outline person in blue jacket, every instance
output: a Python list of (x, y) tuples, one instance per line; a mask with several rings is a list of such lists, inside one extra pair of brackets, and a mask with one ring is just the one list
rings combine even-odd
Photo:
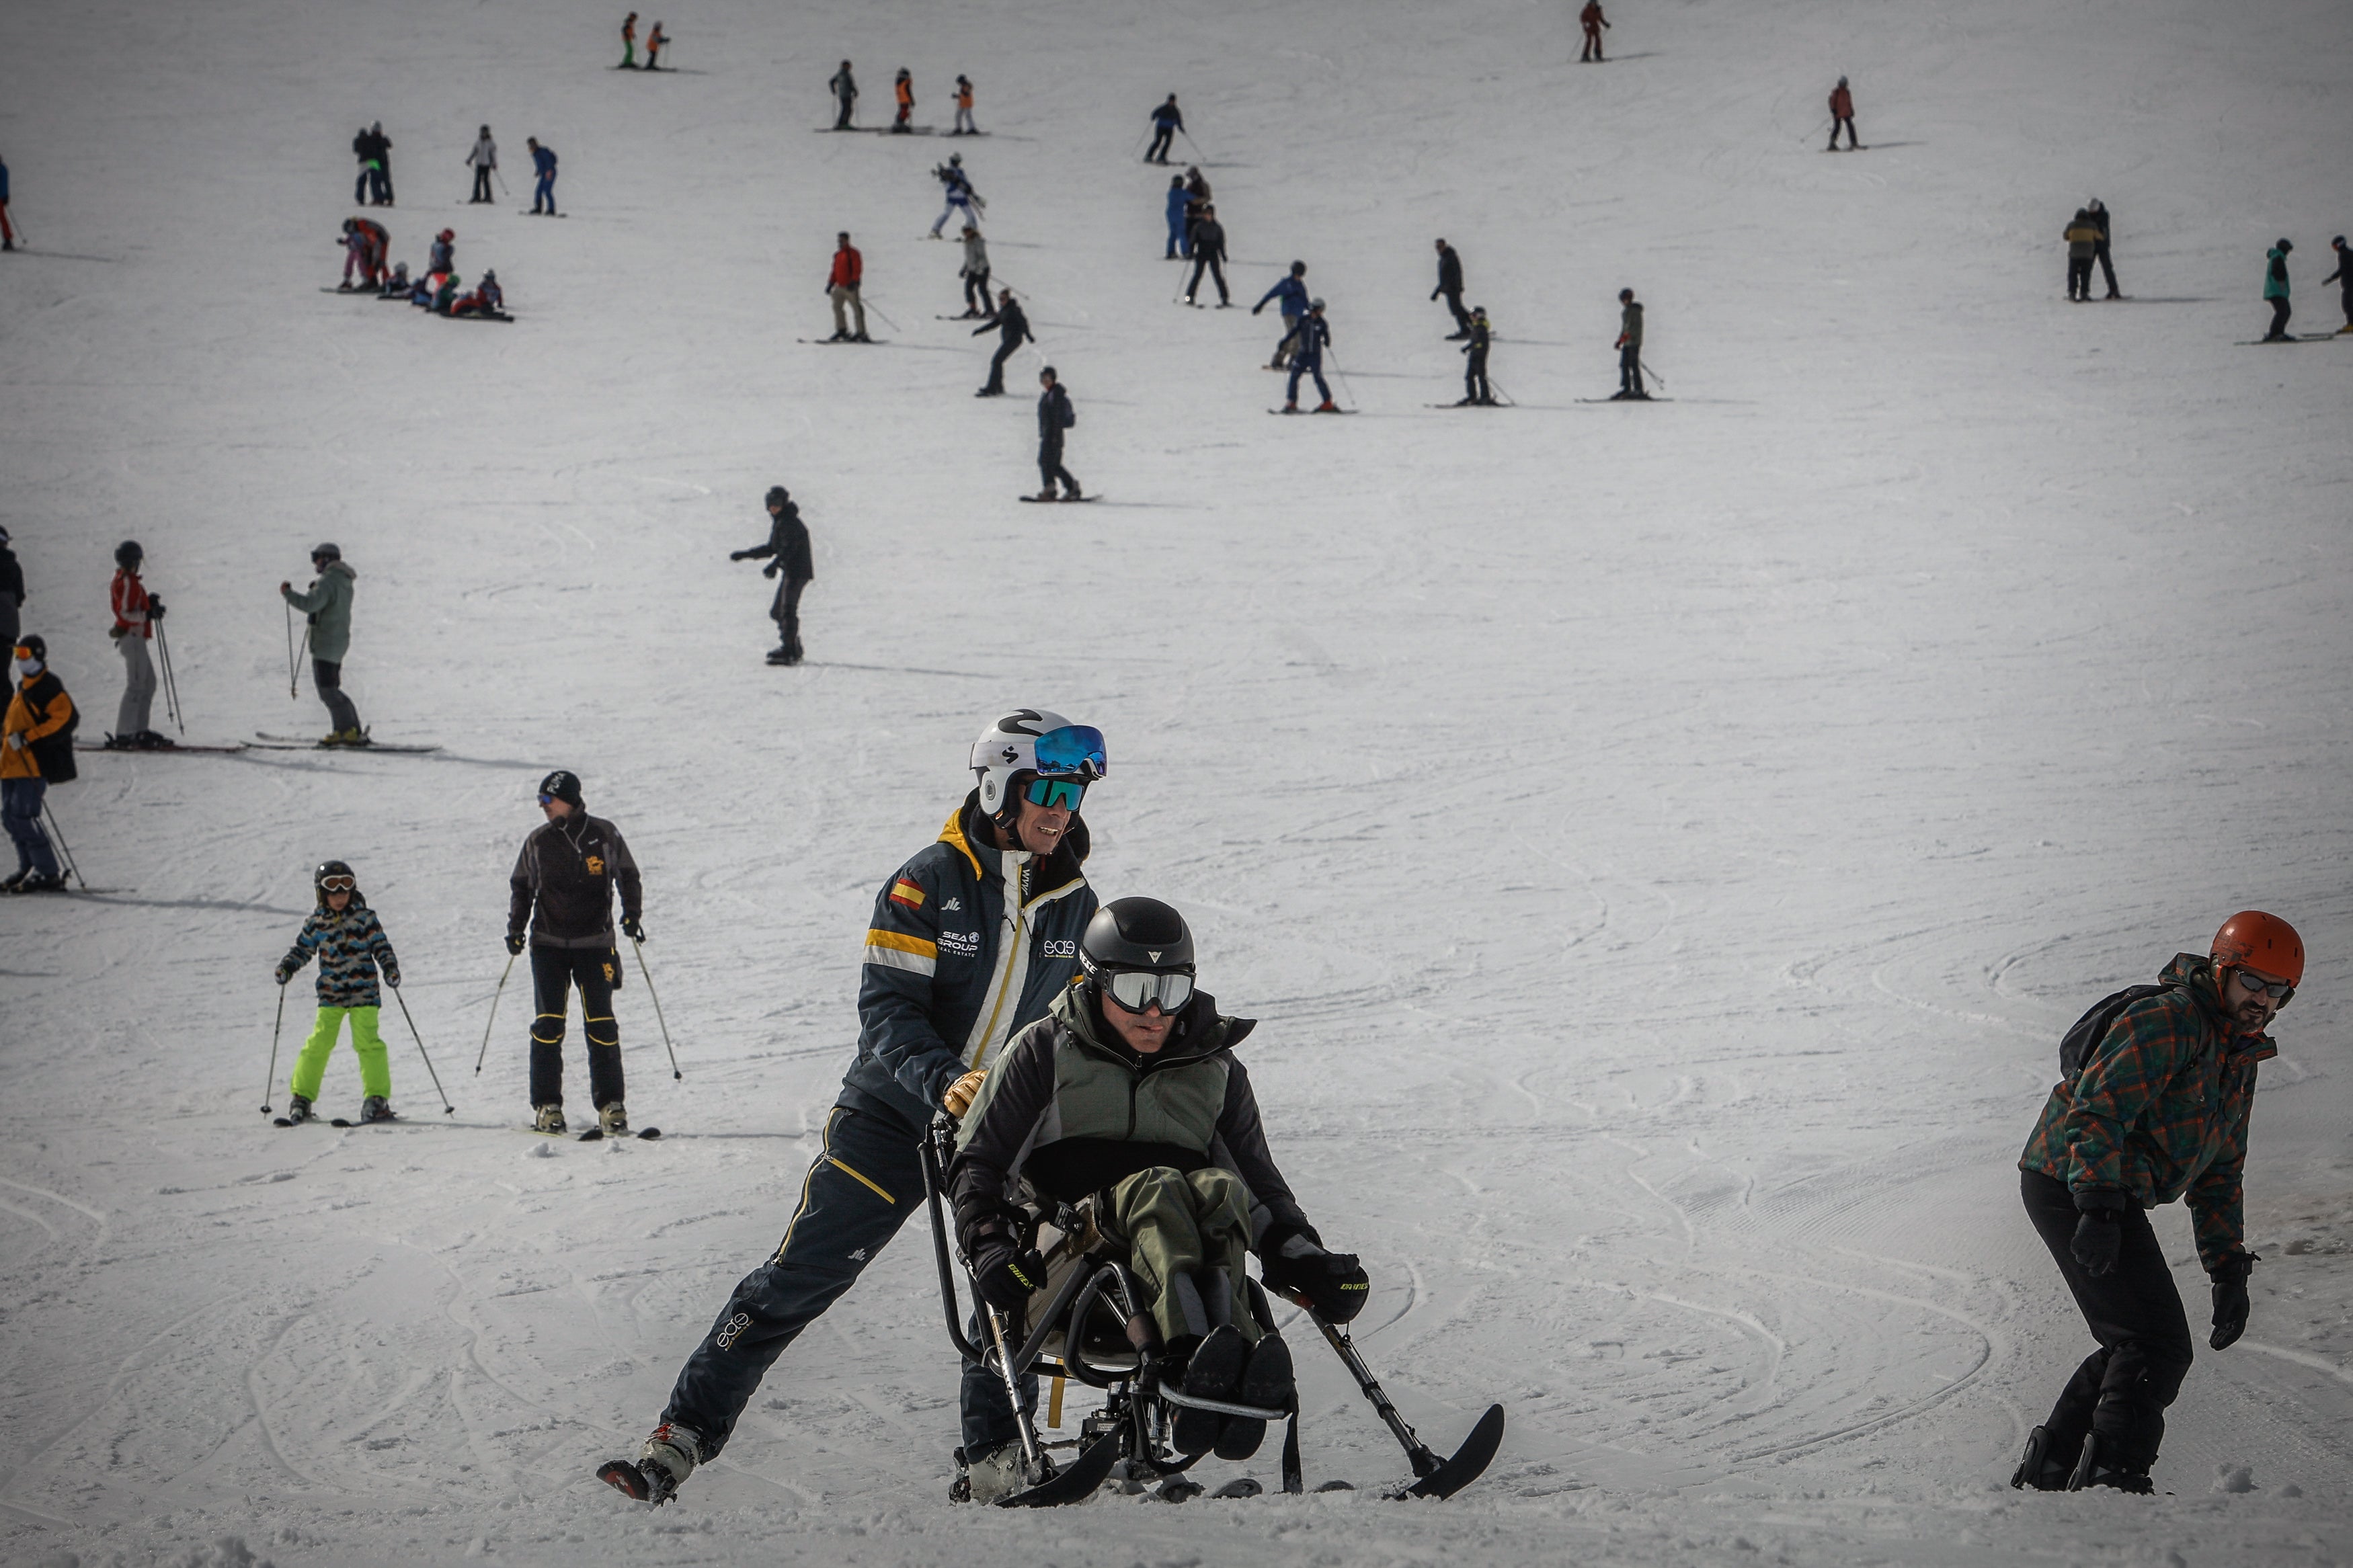
[(1172, 175), (1170, 186), (1166, 198), (1165, 211), (1168, 232), (1166, 250), (1164, 258), (1189, 258), (1191, 252), (1188, 216), (1190, 198), (1182, 175)]
[(1311, 301), (1308, 314), (1300, 321), (1293, 338), (1293, 349), (1286, 403), (1282, 413), (1298, 413), (1297, 397), (1302, 375), (1311, 375), (1322, 400), (1314, 413), (1338, 413), (1321, 369), (1324, 350), (1331, 342), (1331, 332), (1324, 315), (1325, 304), (1320, 298)]
[(557, 156), (552, 148), (543, 146), (535, 138), (527, 138), (527, 146), (531, 153), (537, 179), (532, 213), (534, 216), (541, 214), (544, 203), (544, 212), (550, 216), (557, 216), (557, 207), (552, 192), (557, 176)]
[[(1078, 944), (1099, 903), (1082, 871), (1090, 839), (1080, 808), (1090, 786), (1108, 773), (1103, 734), (1048, 710), (1023, 709), (987, 725), (969, 753), (977, 782), (933, 842), (881, 885), (864, 942), (858, 1052), (825, 1124), (823, 1141), (776, 1253), (740, 1282), (681, 1372), (668, 1405), (636, 1460), (607, 1463), (598, 1475), (628, 1496), (659, 1503), (721, 1451), (762, 1379), (788, 1344), (844, 1292), (925, 1201), (919, 1151), (931, 1119), (944, 1110), (961, 1116), (1000, 1048), (1079, 978)], [(1002, 1382), (968, 1363), (963, 1374), (959, 1495), (986, 1502), (1021, 1485), (1017, 1424)]]
[(1149, 117), (1154, 127), (1153, 140), (1144, 157), (1146, 162), (1166, 164), (1175, 134), (1184, 130), (1183, 118), (1177, 105), (1176, 93), (1171, 92), (1164, 102), (1154, 110)]
[(1289, 274), (1271, 287), (1252, 310), (1253, 316), (1261, 313), (1269, 302), (1279, 301), (1285, 334), (1276, 347), (1268, 368), (1281, 371), (1294, 344), (1299, 321), (1309, 310), (1309, 298), (1303, 280), (1307, 267), (1303, 261), (1295, 260), (1291, 266)]

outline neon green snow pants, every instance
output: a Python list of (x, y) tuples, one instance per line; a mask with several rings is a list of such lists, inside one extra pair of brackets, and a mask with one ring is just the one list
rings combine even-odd
[(1129, 1243), (1131, 1269), (1152, 1300), (1151, 1310), (1164, 1340), (1204, 1336), (1216, 1323), (1229, 1322), (1254, 1343), (1261, 1333), (1249, 1308), (1245, 1267), (1250, 1242), (1250, 1195), (1241, 1179), (1220, 1168), (1206, 1167), (1185, 1174), (1168, 1167), (1155, 1167), (1129, 1176), (1110, 1189), (1111, 1229)]
[(387, 1052), (378, 1032), (378, 1006), (343, 1007), (319, 1006), (314, 1026), (296, 1060), (290, 1085), (292, 1093), (310, 1100), (317, 1100), (327, 1063), (337, 1042), (344, 1017), (350, 1018), (353, 1047), (359, 1059), (364, 1095), (389, 1098), (391, 1091)]

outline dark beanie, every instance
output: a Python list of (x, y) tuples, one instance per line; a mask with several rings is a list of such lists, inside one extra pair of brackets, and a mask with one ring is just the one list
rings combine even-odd
[(558, 769), (548, 773), (540, 784), (539, 793), (564, 801), (575, 808), (582, 808), (583, 803), (580, 783), (576, 775), (568, 770)]

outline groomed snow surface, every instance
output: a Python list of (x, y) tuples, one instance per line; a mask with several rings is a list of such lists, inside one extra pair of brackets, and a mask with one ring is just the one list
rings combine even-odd
[[(53, 803), (98, 897), (0, 907), (0, 1548), (23, 1563), (1061, 1564), (2323, 1563), (2353, 1554), (2353, 1205), (2348, 1205), (2348, 407), (2353, 342), (2254, 349), (2264, 247), (2292, 235), (2299, 328), (2335, 325), (2327, 237), (2345, 230), (2353, 15), (2333, 0), (1990, 0), (1973, 5), (1615, 0), (1609, 65), (1582, 67), (1567, 1), (681, 5), (673, 75), (617, 73), (618, 5), (226, 3), (15, 8), (0, 72), (0, 141), (34, 250), (0, 258), (0, 498), (56, 667), (102, 731), (120, 688), (102, 603), (112, 542), (142, 540), (195, 740), (323, 725), (308, 686), (290, 703), (278, 584), (332, 537), (359, 573), (350, 687), (379, 738), (438, 740), (440, 755), (89, 756)], [(1281, 1160), (1326, 1236), (1373, 1271), (1360, 1341), (1411, 1421), (1444, 1449), (1495, 1399), (1512, 1424), (1489, 1475), (1445, 1505), (1382, 1502), (1402, 1458), (1326, 1353), (1301, 1342), (1308, 1474), (1357, 1492), (1168, 1506), (1115, 1496), (1044, 1516), (948, 1507), (956, 1384), (921, 1231), (908, 1233), (778, 1365), (724, 1455), (658, 1513), (598, 1486), (592, 1467), (636, 1447), (727, 1289), (776, 1245), (854, 1038), (859, 945), (873, 890), (948, 815), (980, 724), (1025, 703), (1102, 725), (1114, 769), (1086, 804), (1102, 893), (1169, 898), (1197, 923), (1207, 989), (1261, 1026), (1246, 1048)], [(2014, 1167), (2069, 1020), (2251, 904), (2293, 919), (2313, 956), (2260, 1095), (2247, 1181), (2255, 1311), (2245, 1342), (2192, 1370), (2149, 1499), (2014, 1494), (2006, 1477), (2087, 1337), (2018, 1206)], [(661, 1143), (557, 1144), (525, 1137), (527, 991), (510, 984), (478, 1078), (512, 856), (554, 765), (575, 768), (644, 865), (652, 969), (687, 1077), (673, 1083), (639, 976), (619, 996), (634, 1115)], [(396, 1009), (387, 1014), (398, 1126), (269, 1128), (270, 979), (327, 856), (356, 864), (457, 1113), (444, 1117)], [(1161, 242), (1166, 172), (1136, 163), (1147, 109), (1174, 88), (1207, 159), (1245, 306), (1300, 257), (1330, 312), (1354, 420), (1271, 420), (1273, 317), (1181, 310)], [(1034, 509), (1032, 356), (1002, 402), (975, 401), (990, 341), (967, 339), (929, 165), (960, 146), (987, 206), (989, 243), (1080, 409), (1068, 458), (1101, 506)], [(380, 118), (395, 142), (394, 257), (453, 225), (465, 277), (496, 267), (519, 324), (465, 325), (332, 295), (354, 128)], [(764, 667), (761, 491), (789, 486), (817, 538), (801, 668)], [(987, 140), (827, 135), (826, 77), (849, 55), (876, 123), (904, 63), (931, 125), (966, 71)], [(1460, 247), (1514, 410), (1463, 413), (1430, 241)], [(2127, 303), (2067, 305), (2059, 230), (2089, 195), (2109, 203)], [(837, 228), (859, 237), (883, 348), (827, 349), (826, 260)], [(1675, 402), (1609, 406), (1618, 288), (1631, 285)], [(560, 152), (565, 222), (524, 218), (528, 134)], [(502, 148), (506, 199), (470, 207), (463, 156), (485, 120)], [(1823, 95), (1851, 75), (1868, 153), (1823, 155)], [(2179, 1207), (2159, 1215), (2202, 1346), (2207, 1297)], [(291, 990), (273, 1105), (310, 1016), (309, 977)], [(322, 1110), (357, 1109), (348, 1049), (332, 1064)]]

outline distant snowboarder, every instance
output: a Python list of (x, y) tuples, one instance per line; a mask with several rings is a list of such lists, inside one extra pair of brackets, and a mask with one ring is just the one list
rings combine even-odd
[[(2353, 248), (2349, 248), (2345, 236), (2333, 237), (2331, 243), (2337, 259), (2337, 269), (2321, 281), (2325, 284), (2331, 281), (2338, 282), (2340, 287), (2340, 302), (2348, 323), (2337, 331), (2341, 333), (2353, 333)], [(0, 543), (5, 543), (5, 534), (0, 534)]]
[(976, 226), (967, 224), (962, 231), (963, 258), (959, 275), (963, 280), (965, 319), (976, 319), (988, 313), (991, 298), (989, 285), (991, 268), (985, 241)]
[(764, 502), (772, 520), (769, 538), (765, 543), (731, 552), (730, 560), (768, 559), (763, 576), (782, 579), (768, 614), (778, 624), (780, 645), (766, 656), (768, 664), (787, 665), (798, 664), (803, 657), (797, 607), (804, 589), (814, 576), (808, 531), (784, 486), (774, 486), (767, 492)]
[(165, 612), (163, 602), (150, 594), (142, 582), (143, 550), (137, 541), (125, 540), (113, 554), (118, 567), (110, 590), (113, 620), (109, 635), (115, 642), (125, 665), (126, 685), (119, 705), (116, 729), (104, 742), (109, 750), (168, 749), (174, 742), (151, 728), (151, 711), (157, 681), (147, 647)]
[(2072, 302), (2088, 302), (2092, 268), (2099, 244), (2099, 230), (2088, 208), (2079, 208), (2062, 235), (2068, 246), (2067, 298)]
[(527, 147), (532, 155), (536, 179), (532, 214), (536, 216), (543, 212), (549, 216), (557, 216), (558, 210), (554, 190), (558, 173), (558, 159), (555, 151), (538, 142), (534, 136), (527, 139)]
[(838, 111), (834, 131), (846, 131), (852, 128), (851, 121), (858, 92), (850, 60), (844, 58), (838, 72), (829, 79), (828, 86), (837, 100)]
[(1447, 341), (1461, 341), (1469, 336), (1470, 320), (1461, 303), (1464, 284), (1461, 257), (1442, 237), (1434, 242), (1438, 258), (1438, 280), (1430, 298), (1434, 300), (1442, 297), (1457, 326), (1457, 331), (1448, 335)]
[(1001, 395), (1005, 390), (1002, 376), (1004, 363), (1024, 342), (1034, 342), (1026, 315), (1016, 300), (1011, 289), (1002, 289), (997, 310), (970, 334), (976, 337), (993, 330), (1000, 333), (1000, 345), (991, 361), (987, 382), (975, 395), (984, 397)]
[(1471, 334), (1461, 352), (1466, 355), (1465, 395), (1457, 405), (1492, 405), (1496, 402), (1485, 373), (1492, 333), (1484, 307), (1473, 307), (1471, 315)]
[(637, 12), (629, 12), (620, 28), (625, 53), (618, 68), (638, 68), (635, 55)]
[(672, 40), (666, 33), (661, 21), (655, 21), (647, 41), (647, 57), (644, 68), (648, 70), (660, 69), (659, 59), (660, 51)]
[(1039, 438), (1039, 466), (1043, 487), (1036, 500), (1055, 501), (1057, 480), (1064, 487), (1060, 500), (1076, 502), (1084, 499), (1081, 485), (1062, 464), (1065, 433), (1077, 423), (1074, 408), (1053, 367), (1048, 366), (1040, 371), (1039, 381), (1042, 389), (1038, 406)]
[(1641, 360), (1644, 324), (1643, 306), (1635, 300), (1633, 289), (1622, 289), (1619, 297), (1621, 306), (1621, 330), (1614, 345), (1620, 353), (1620, 388), (1610, 400), (1649, 400), (1650, 395), (1643, 386)]
[(1252, 315), (1259, 315), (1269, 302), (1278, 302), (1285, 332), (1274, 350), (1268, 368), (1281, 371), (1295, 343), (1299, 322), (1309, 309), (1309, 296), (1303, 280), (1308, 268), (1303, 261), (1294, 260), (1286, 277), (1273, 285), (1252, 309)]
[(955, 79), (955, 124), (951, 135), (965, 135), (979, 134), (974, 114), (975, 95), (972, 81), (960, 73)]
[(2263, 297), (2272, 306), (2274, 314), (2270, 327), (2262, 342), (2289, 341), (2291, 335), (2286, 329), (2292, 312), (2290, 301), (2290, 280), (2286, 258), (2294, 248), (2291, 239), (2281, 237), (2268, 253)]
[(1145, 156), (1146, 163), (1167, 163), (1174, 136), (1185, 129), (1176, 93), (1172, 91), (1164, 102), (1156, 107), (1148, 117), (1154, 128), (1153, 138)]
[(315, 990), (318, 1005), (314, 1024), (291, 1072), (287, 1123), (311, 1121), (328, 1061), (348, 1017), (353, 1048), (359, 1061), (364, 1098), (357, 1121), (366, 1123), (393, 1120), (388, 1056), (379, 1030), (381, 995), (377, 976), (396, 991), (400, 984), (398, 961), (379, 918), (357, 889), (354, 872), (346, 862), (338, 859), (322, 862), (312, 874), (316, 906), (273, 973), (282, 989), (315, 954), (321, 962)]
[(1165, 199), (1165, 214), (1167, 229), (1166, 247), (1164, 258), (1190, 258), (1190, 220), (1192, 202), (1182, 175), (1172, 175), (1168, 191)]
[(1853, 102), (1847, 78), (1841, 75), (1828, 99), (1831, 122), (1828, 151), (1837, 151), (1837, 138), (1841, 125), (1845, 129), (1849, 141), (1849, 150), (1854, 150), (1858, 145), (1854, 119)]
[(912, 110), (915, 104), (911, 72), (907, 68), (901, 68), (897, 73), (894, 84), (894, 95), (897, 107), (894, 120), (891, 129), (893, 133), (912, 133)]
[(965, 226), (977, 227), (976, 208), (985, 214), (987, 205), (973, 187), (962, 163), (962, 154), (952, 154), (944, 165), (935, 165), (932, 174), (944, 186), (944, 207), (931, 232), (931, 237), (937, 238), (946, 223), (960, 213)]
[(19, 678), (0, 726), (0, 816), (17, 853), (17, 870), (0, 886), (8, 894), (60, 891), (67, 886), (42, 823), (46, 789), (77, 777), (71, 737), (79, 721), (75, 707), (58, 678), (47, 667), (45, 639), (27, 633), (11, 643)]
[(1219, 308), (1227, 308), (1232, 303), (1221, 267), (1226, 256), (1226, 236), (1221, 224), (1217, 220), (1214, 204), (1203, 206), (1200, 219), (1194, 228), (1192, 238), (1194, 269), (1183, 298), (1186, 304), (1195, 306), (1205, 270), (1215, 282), (1219, 297)]
[(2110, 253), (2111, 220), (2108, 211), (2097, 197), (2087, 202), (2086, 209), (2098, 234), (2094, 258), (2103, 272), (2106, 291), (2105, 298), (2110, 300), (2122, 299)]
[(1293, 335), (1291, 370), (1283, 414), (1299, 413), (1297, 403), (1299, 385), (1303, 375), (1311, 376), (1322, 400), (1314, 413), (1339, 413), (1322, 372), (1323, 353), (1332, 340), (1323, 299), (1312, 300), (1308, 312), (1299, 322)]
[(1603, 13), (1599, 0), (1588, 0), (1579, 16), (1585, 42), (1579, 63), (1604, 61), (1602, 30), (1611, 26)]
[(463, 161), (473, 168), (473, 190), (470, 201), (472, 205), (486, 204), (493, 201), (492, 176), (498, 167), (496, 145), (489, 124), (480, 127), (477, 143)]
[(388, 231), (381, 225), (366, 218), (346, 218), (343, 225), (343, 245), (347, 254), (339, 289), (352, 292), (355, 288), (353, 279), (355, 269), (366, 288), (381, 290), (386, 278), (385, 260), (388, 250)]
[[(838, 234), (838, 248), (832, 258), (826, 289), (832, 303), (835, 329), (829, 341), (870, 342), (860, 293), (862, 279), (862, 255), (851, 246), (849, 233), (843, 231)], [(849, 311), (855, 312), (856, 327), (854, 335), (850, 329)]]
[(338, 545), (322, 542), (311, 554), (315, 579), (307, 590), (297, 593), (287, 581), (280, 584), (281, 598), (309, 619), (308, 647), (312, 660), (315, 690), (329, 710), (332, 728), (322, 744), (364, 746), (370, 742), (353, 703), (341, 689), (340, 669), (348, 651), (355, 574), (343, 560)]

